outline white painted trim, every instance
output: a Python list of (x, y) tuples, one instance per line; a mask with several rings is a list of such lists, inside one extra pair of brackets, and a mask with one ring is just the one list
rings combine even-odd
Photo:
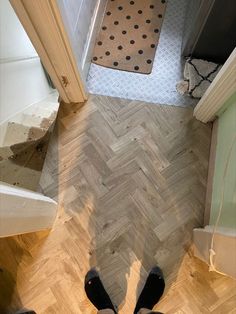
[(224, 104), (236, 91), (236, 48), (235, 48), (215, 78), (212, 83), (203, 96), (195, 108), (194, 112), (194, 116), (199, 120), (205, 123), (214, 120), (217, 114)]
[(61, 97), (65, 103), (72, 103), (83, 102), (87, 99), (86, 90), (79, 72), (75, 58), (70, 43), (69, 39), (64, 26), (56, 0), (47, 1), (29, 0), (10, 0), (11, 4), (25, 29), (44, 65)]
[[(219, 227), (219, 225), (216, 229), (216, 233), (223, 234), (227, 236), (229, 236), (236, 237), (236, 230), (231, 228), (223, 227)], [(204, 231), (213, 233), (214, 231), (214, 226), (210, 225), (206, 225), (204, 228)]]
[(91, 23), (89, 32), (85, 46), (82, 58), (82, 67), (83, 77), (85, 81), (87, 77), (91, 63), (92, 55), (95, 44), (96, 38), (101, 26), (105, 12), (105, 9), (107, 4), (107, 0), (98, 0), (97, 4), (95, 8)]
[(54, 222), (56, 217), (57, 211), (57, 203), (53, 200), (39, 193), (28, 191), (28, 190), (16, 187), (0, 182), (0, 237), (5, 237), (24, 233), (35, 232), (41, 230), (52, 228)]

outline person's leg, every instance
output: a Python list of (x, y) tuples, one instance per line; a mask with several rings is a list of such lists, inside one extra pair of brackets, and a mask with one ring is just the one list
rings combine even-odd
[(84, 285), (85, 291), (88, 298), (91, 302), (97, 309), (99, 314), (112, 314), (117, 313), (115, 308), (99, 277), (98, 273), (95, 269), (91, 269), (87, 274), (85, 278), (85, 282)]
[(165, 286), (165, 283), (162, 271), (159, 267), (154, 267), (149, 274), (143, 289), (138, 299), (134, 312), (134, 314), (144, 314), (155, 313), (157, 312), (152, 312), (152, 310), (155, 305), (160, 299), (163, 294)]

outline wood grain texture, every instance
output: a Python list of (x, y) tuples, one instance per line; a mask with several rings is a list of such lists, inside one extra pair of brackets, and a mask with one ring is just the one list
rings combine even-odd
[(165, 313), (235, 313), (235, 281), (208, 271), (207, 266), (193, 257), (190, 248), (193, 228), (203, 224), (204, 206), (211, 131), (211, 127), (195, 120), (191, 109), (168, 106), (162, 106), (101, 96), (90, 96), (88, 102), (81, 108), (74, 105), (61, 107), (55, 132), (50, 144), (41, 182), (41, 186), (45, 194), (58, 200), (60, 207), (60, 213), (51, 234), (39, 233), (0, 240), (1, 249), (0, 262), (2, 271), (0, 275), (11, 283), (4, 301), (12, 309), (20, 303), (29, 308), (34, 308), (37, 313), (97, 313), (86, 297), (83, 288), (84, 277), (89, 268), (95, 266), (100, 270), (102, 279), (113, 300), (119, 307), (121, 313), (132, 313), (139, 292), (151, 267), (158, 264), (163, 268), (167, 284), (165, 295), (156, 308)]

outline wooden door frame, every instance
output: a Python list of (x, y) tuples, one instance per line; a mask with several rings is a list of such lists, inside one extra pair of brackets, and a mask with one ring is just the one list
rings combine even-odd
[(194, 116), (199, 120), (205, 123), (214, 120), (228, 99), (235, 94), (236, 90), (236, 48), (235, 48), (209, 87), (197, 105), (194, 110)]
[(63, 22), (56, 0), (45, 0), (41, 1), (37, 0), (10, 0), (11, 4), (36, 50), (45, 68), (49, 74), (62, 99), (66, 103), (74, 103), (83, 102), (87, 99), (87, 95), (85, 85), (81, 77), (75, 57), (66, 31)]

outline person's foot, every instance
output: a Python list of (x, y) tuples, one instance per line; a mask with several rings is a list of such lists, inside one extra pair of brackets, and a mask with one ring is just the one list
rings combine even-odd
[(155, 305), (159, 300), (163, 294), (165, 286), (165, 283), (162, 271), (159, 267), (154, 267), (149, 274), (144, 287), (138, 299), (134, 312), (134, 314), (138, 313), (138, 311), (142, 308), (148, 309), (152, 310)]
[(102, 283), (99, 277), (98, 273), (95, 269), (91, 269), (87, 274), (85, 278), (85, 285), (84, 283), (85, 291), (86, 293), (88, 298), (91, 302), (98, 310), (107, 309), (112, 309), (116, 314), (117, 312), (113, 305), (111, 300)]

